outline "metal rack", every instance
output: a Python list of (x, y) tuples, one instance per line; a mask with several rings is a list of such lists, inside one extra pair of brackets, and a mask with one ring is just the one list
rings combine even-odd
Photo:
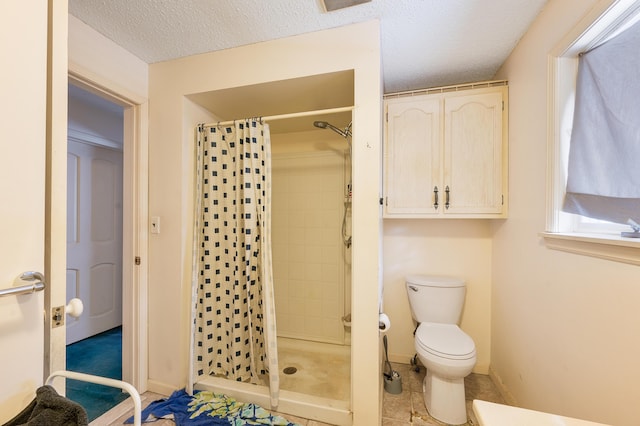
[(129, 394), (133, 401), (134, 409), (133, 422), (134, 426), (141, 426), (141, 399), (139, 394), (133, 385), (122, 381), (83, 373), (61, 370), (51, 374), (45, 383), (47, 385), (53, 385), (53, 382), (56, 377), (60, 377), (108, 386), (121, 389)]

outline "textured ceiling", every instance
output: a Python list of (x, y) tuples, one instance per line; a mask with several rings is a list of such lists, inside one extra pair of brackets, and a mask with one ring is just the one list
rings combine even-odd
[(491, 79), (544, 5), (548, 0), (376, 0), (356, 6), (327, 13), (318, 0), (69, 0), (70, 13), (147, 63), (153, 63), (206, 52), (230, 48), (375, 19), (381, 23), (384, 89), (386, 93)]

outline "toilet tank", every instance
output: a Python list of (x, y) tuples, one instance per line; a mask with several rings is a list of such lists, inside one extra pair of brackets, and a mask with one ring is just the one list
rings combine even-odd
[(464, 280), (458, 278), (442, 276), (412, 275), (406, 277), (406, 287), (413, 318), (419, 323), (428, 322), (452, 324), (458, 324), (464, 303), (466, 289)]

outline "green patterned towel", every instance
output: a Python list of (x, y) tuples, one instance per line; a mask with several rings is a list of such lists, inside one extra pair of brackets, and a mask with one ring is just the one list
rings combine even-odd
[(200, 391), (193, 396), (193, 401), (189, 403), (189, 411), (193, 413), (189, 418), (193, 419), (203, 414), (214, 417), (226, 418), (232, 426), (257, 425), (294, 426), (300, 426), (287, 420), (280, 416), (275, 416), (260, 406), (250, 403), (246, 403), (240, 402), (229, 396), (208, 391)]

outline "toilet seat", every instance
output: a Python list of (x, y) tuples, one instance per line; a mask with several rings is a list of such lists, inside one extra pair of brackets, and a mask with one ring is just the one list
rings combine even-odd
[(415, 341), (417, 348), (438, 357), (454, 360), (461, 360), (470, 359), (475, 357), (475, 345), (472, 339), (455, 324), (427, 323), (422, 323), (415, 332)]

